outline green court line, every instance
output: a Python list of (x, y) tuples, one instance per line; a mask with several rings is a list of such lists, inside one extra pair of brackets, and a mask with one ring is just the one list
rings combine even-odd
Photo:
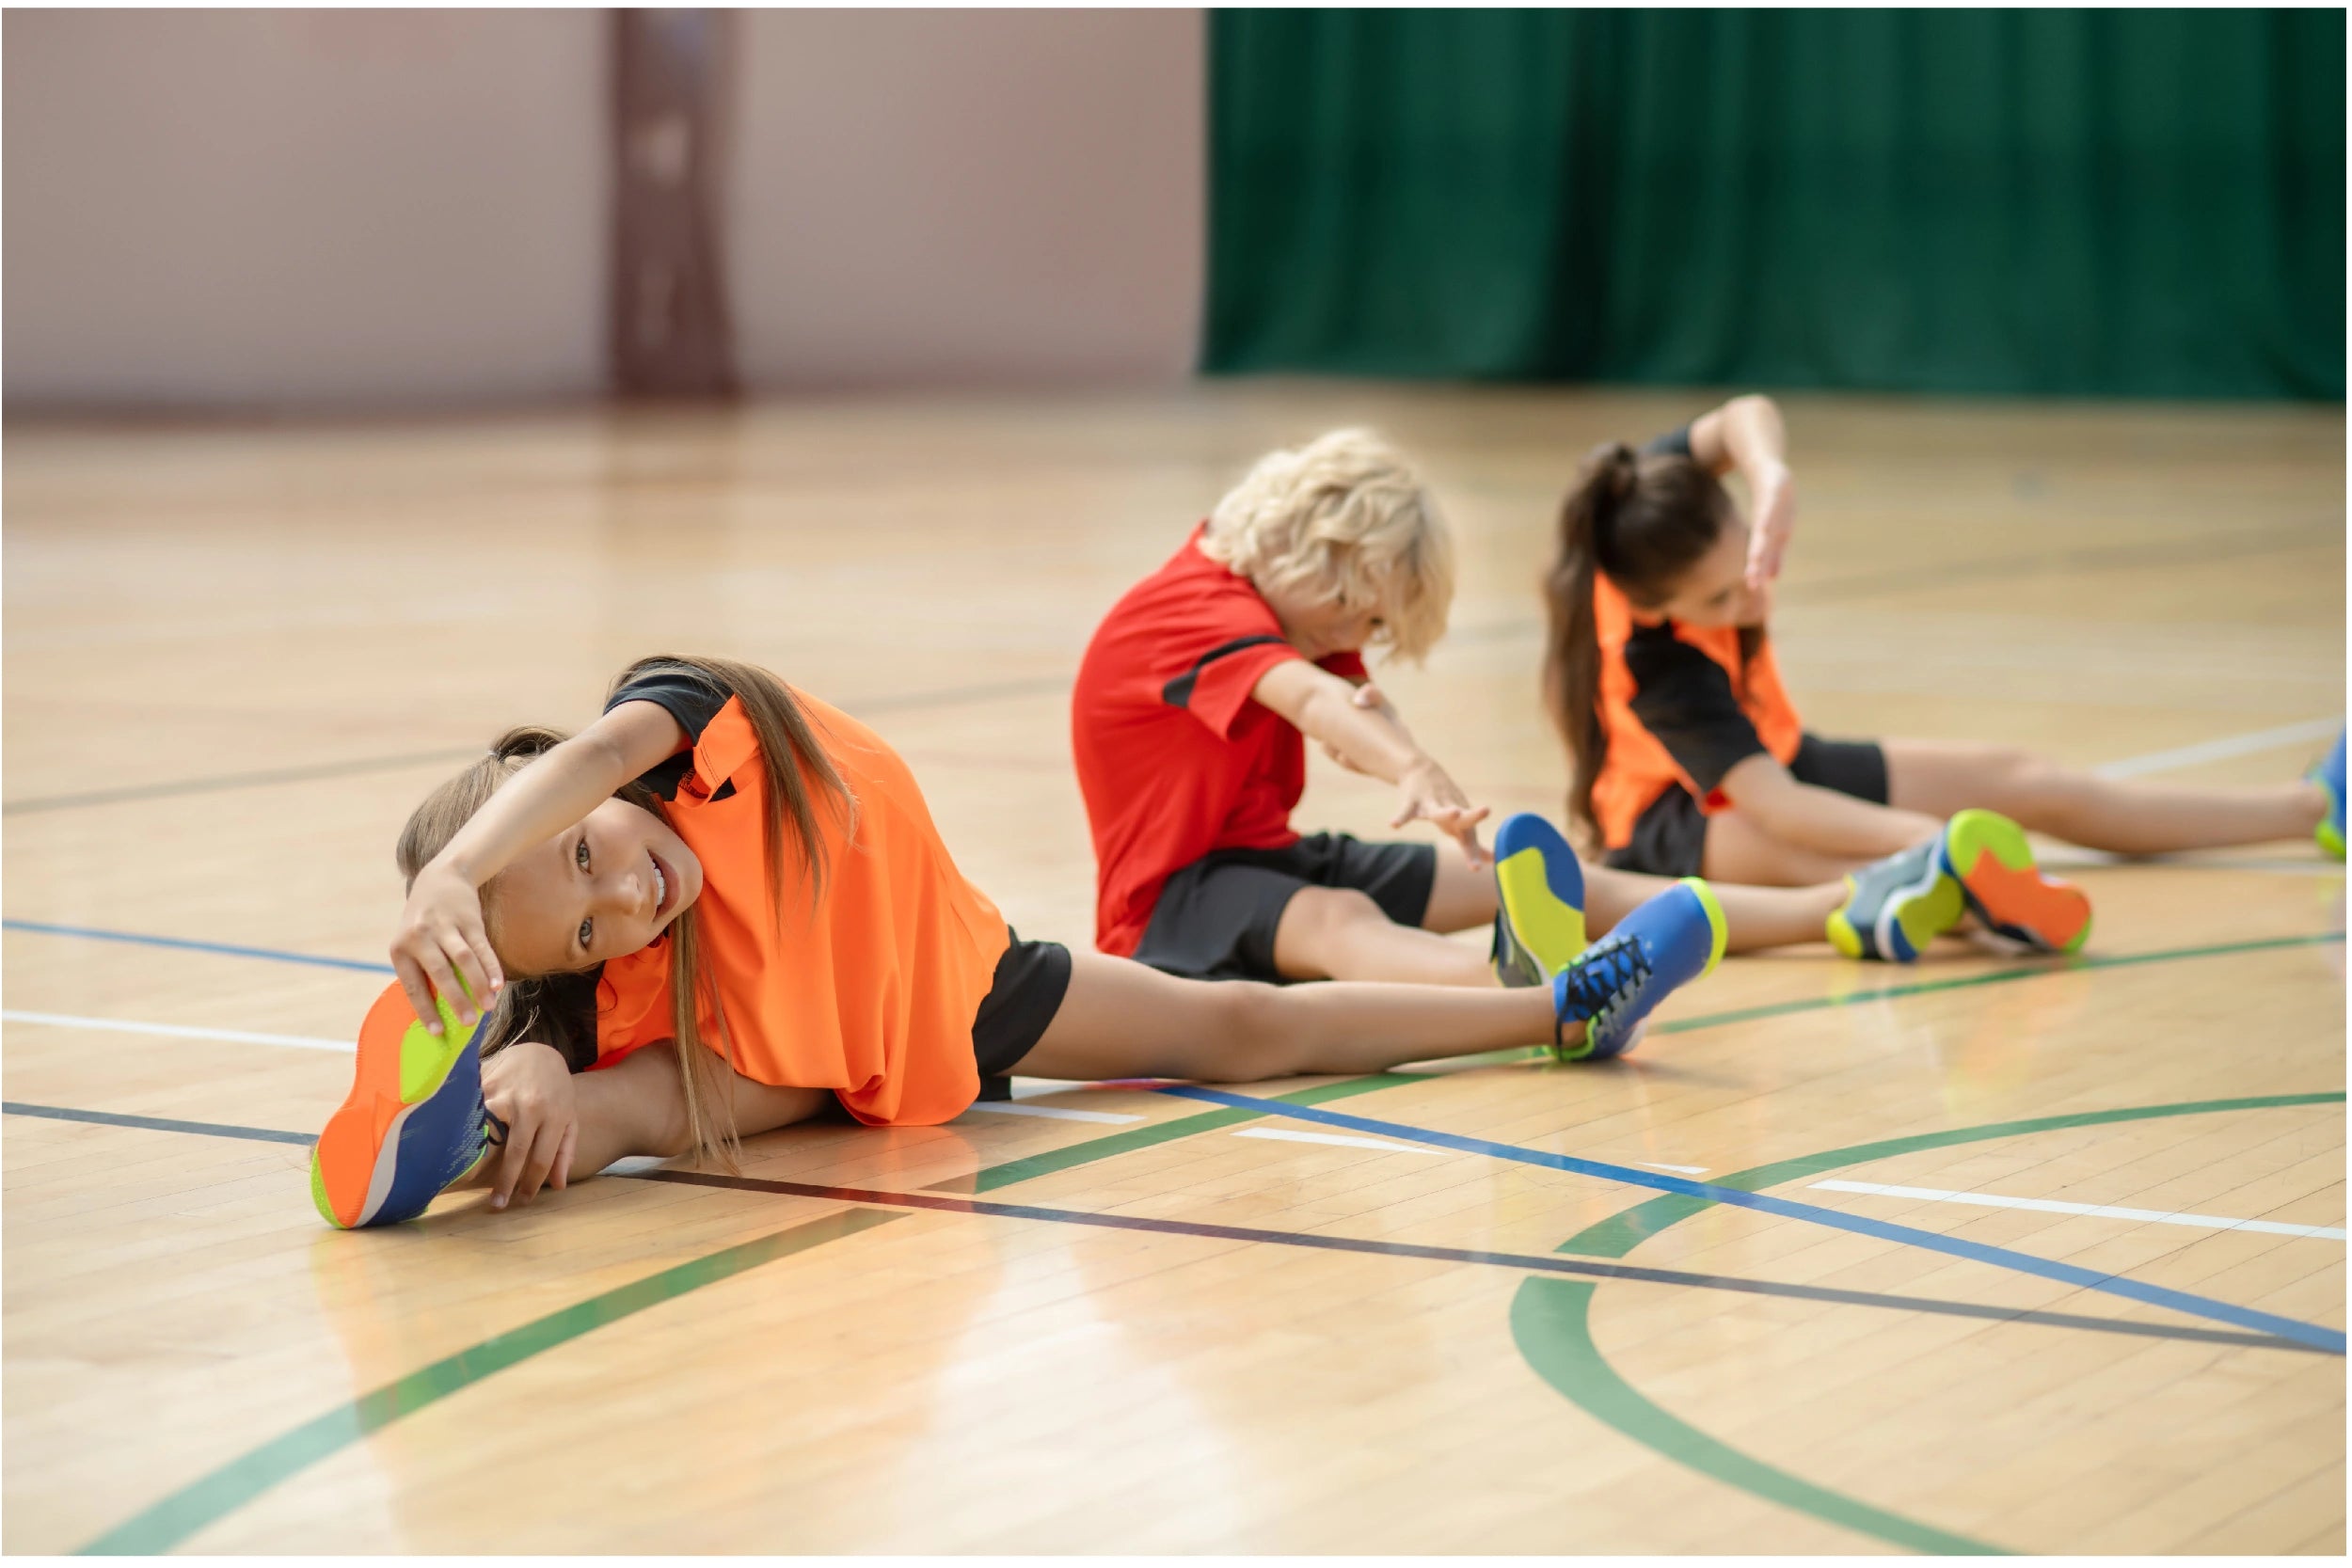
[[(1514, 1341), (1533, 1370), (1558, 1392), (1619, 1433), (1699, 1473), (1774, 1503), (1868, 1536), (1914, 1550), (1952, 1554), (2006, 1553), (2006, 1549), (1957, 1536), (1824, 1488), (1734, 1449), (1661, 1408), (1626, 1381), (1599, 1352), (1589, 1324), (1593, 1284), (1529, 1279), (1516, 1292), (1510, 1315)], [(2200, 1114), (2345, 1102), (2345, 1093), (2334, 1091), (2158, 1104), (2017, 1120), (1883, 1140), (1772, 1163), (1715, 1179), (1719, 1184), (1754, 1192), (1822, 1171), (1918, 1150), (2058, 1130)], [(1642, 1242), (1714, 1203), (1668, 1194), (1590, 1226), (1555, 1250), (1620, 1259)]]
[(82, 1554), (147, 1555), (162, 1553), (267, 1490), (375, 1432), (501, 1370), (607, 1324), (769, 1262), (906, 1216), (872, 1209), (851, 1209), (698, 1258), (592, 1297), (491, 1338), (362, 1395), (209, 1473), (160, 1500), (82, 1548)]
[[(743, 1251), (733, 1248), (685, 1263), (492, 1338), (351, 1403), (235, 1460), (157, 1503), (82, 1549), (86, 1552), (161, 1552), (318, 1460), (419, 1407), (628, 1312), (612, 1312), (544, 1339), (531, 1337), (610, 1299), (666, 1279), (678, 1282), (663, 1300), (771, 1259), (765, 1255), (707, 1275), (696, 1272)], [(2338, 932), (2099, 958), (2083, 958), (1973, 975), (1700, 1017), (1661, 1024), (1656, 1032), (1684, 1032), (1766, 1016), (1779, 1016), (1963, 986), (2002, 983), (2083, 970), (2342, 942)], [(984, 1168), (971, 1178), (936, 1184), (940, 1190), (984, 1192), (1257, 1117), (1255, 1113), (1221, 1110), (1088, 1140), (1067, 1148)], [(1274, 1096), (1291, 1103), (1314, 1104), (1427, 1080), (1427, 1074), (1376, 1073)], [(771, 1254), (779, 1258), (866, 1227), (826, 1232), (848, 1216), (838, 1215), (764, 1239), (770, 1243), (805, 1234), (812, 1238)], [(451, 1381), (421, 1402), (371, 1404), (436, 1373)], [(517, 1354), (478, 1360), (498, 1345), (529, 1346)], [(1489, 1053), (1474, 1060), (1508, 1061), (1532, 1054), (1523, 1051)]]

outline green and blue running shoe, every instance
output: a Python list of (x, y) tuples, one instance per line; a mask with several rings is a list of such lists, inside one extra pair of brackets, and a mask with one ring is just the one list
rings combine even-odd
[(1907, 963), (1916, 960), (1935, 937), (1952, 929), (1968, 911), (1961, 883), (1944, 868), (1942, 858), (1943, 838), (1939, 835), (1861, 868), (1844, 878), (1848, 899), (1827, 919), (1827, 938), (1838, 952), (1849, 958)]
[(2328, 798), (2328, 811), (2315, 830), (2316, 842), (2335, 860), (2344, 861), (2346, 857), (2346, 741), (2344, 733), (2340, 731), (2339, 737), (2328, 757), (2312, 770), (2308, 777), (2322, 787)]
[[(1724, 955), (1727, 933), (1724, 913), (1712, 891), (1703, 879), (1687, 878), (1639, 906), (1552, 979), (1556, 1012), (1552, 1053), (1559, 1060), (1602, 1060), (1621, 1055), (1638, 1042), (1651, 1010), (1671, 991), (1709, 973)], [(1564, 1038), (1566, 1028), (1582, 1024), (1583, 1037), (1570, 1045)]]
[(1958, 880), (1968, 909), (1988, 933), (2033, 951), (2073, 953), (2082, 948), (2091, 927), (2091, 908), (2087, 895), (2076, 885), (2041, 874), (2024, 830), (2007, 816), (1973, 808), (1951, 816), (1939, 842), (1941, 867)]
[(1495, 832), (1494, 868), (1497, 900), (1492, 962), (1498, 981), (1507, 987), (1529, 987), (1548, 983), (1587, 947), (1581, 865), (1564, 835), (1544, 817), (1522, 812), (1506, 818)]
[(371, 1008), (359, 1034), (354, 1088), (330, 1119), (313, 1151), (311, 1188), (317, 1210), (329, 1224), (345, 1229), (398, 1223), (422, 1212), (434, 1197), (478, 1165), (492, 1143), (497, 1123), (483, 1102), (476, 1026), (461, 1025), (447, 999), (437, 999), (444, 1032), (437, 1037), (417, 1021), (401, 985), (393, 983)]

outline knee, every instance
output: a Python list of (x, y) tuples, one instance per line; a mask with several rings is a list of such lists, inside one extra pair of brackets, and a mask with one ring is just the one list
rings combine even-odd
[(1217, 1005), (1213, 1039), (1206, 1043), (1201, 1068), (1216, 1082), (1240, 1083), (1287, 1075), (1296, 1069), (1289, 1062), (1292, 1041), (1283, 1021), (1284, 988), (1258, 981), (1217, 982)]
[(1353, 932), (1374, 925), (1390, 925), (1388, 916), (1369, 895), (1356, 889), (1311, 887), (1296, 891), (1284, 909), (1278, 927), (1277, 947), (1303, 958), (1316, 959), (1316, 966)]
[(1997, 747), (1989, 752), (1986, 772), (1995, 784), (1992, 804), (2013, 814), (2019, 811), (2030, 812), (2053, 807), (2063, 802), (2071, 782), (2070, 775), (2043, 757), (2016, 747)]

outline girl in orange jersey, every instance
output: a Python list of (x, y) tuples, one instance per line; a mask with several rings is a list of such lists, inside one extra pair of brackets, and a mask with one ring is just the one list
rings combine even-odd
[(1518, 990), (1334, 982), (1301, 988), (1179, 979), (1125, 958), (1021, 940), (953, 864), (905, 763), (867, 728), (755, 667), (709, 658), (655, 657), (622, 673), (597, 722), (578, 736), (519, 729), (417, 809), (397, 847), (411, 890), (391, 951), (398, 978), (363, 1030), (354, 1089), (314, 1151), (313, 1197), (329, 1222), (349, 1227), (408, 1218), (452, 1184), (491, 1185), (496, 1206), (628, 1155), (731, 1150), (738, 1137), (805, 1118), (834, 1101), (867, 1125), (936, 1125), (964, 1111), (989, 1077), (1260, 1079), (1378, 1070), (1406, 1061), (1548, 1043), (1568, 1057), (1611, 1056), (1629, 1045), (1659, 998), (1712, 967), (1724, 946), (1722, 912), (1702, 882), (1677, 883), (1585, 948), (1580, 911), (1533, 910), (1512, 938), (1539, 961)]
[[(1548, 584), (1547, 699), (1576, 764), (1569, 810), (1598, 839), (1610, 866), (1665, 876), (1702, 874), (1725, 883), (1805, 886), (1848, 874), (1852, 896), (1831, 928), (1842, 949), (1900, 958), (1934, 933), (1915, 911), (1935, 906), (1956, 920), (1964, 908), (1990, 928), (2036, 947), (2073, 949), (2088, 931), (2089, 907), (2078, 892), (2036, 873), (2018, 825), (2092, 848), (2139, 855), (2310, 835), (2343, 858), (2344, 743), (2304, 781), (2254, 789), (2192, 789), (2122, 782), (2061, 768), (2013, 748), (1938, 742), (1827, 740), (1805, 731), (1781, 682), (1766, 626), (1771, 583), (1789, 531), (1794, 499), (1780, 413), (1768, 398), (1739, 397), (1637, 451), (1617, 443), (1596, 450), (1563, 506), (1558, 557)], [(1944, 900), (1915, 900), (1901, 923), (1876, 918), (1890, 890), (1929, 885), (1939, 872), (1959, 883)], [(1736, 470), (1745, 482), (1756, 516), (1744, 517), (1719, 480)], [(1890, 873), (1851, 876), (1874, 857), (1895, 857)]]

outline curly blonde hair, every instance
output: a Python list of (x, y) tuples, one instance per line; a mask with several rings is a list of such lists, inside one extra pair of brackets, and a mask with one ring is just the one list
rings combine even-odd
[(1218, 503), (1209, 520), (1202, 550), (1263, 589), (1319, 591), (1345, 608), (1375, 607), (1383, 623), (1370, 641), (1418, 662), (1444, 634), (1454, 588), (1454, 557), (1451, 534), (1425, 486), (1400, 451), (1368, 430), (1343, 429), (1327, 433), (1303, 447), (1268, 453)]

